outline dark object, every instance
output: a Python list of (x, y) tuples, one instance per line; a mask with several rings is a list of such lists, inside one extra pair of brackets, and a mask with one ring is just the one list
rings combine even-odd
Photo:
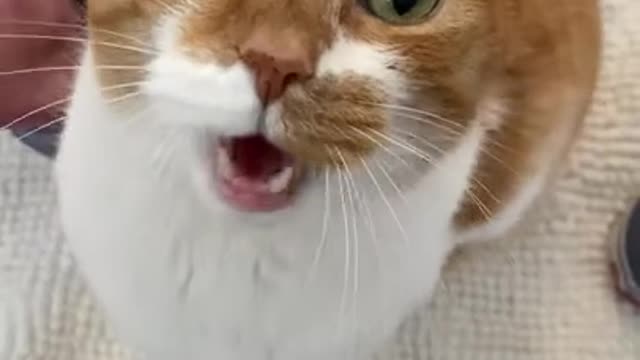
[(636, 304), (640, 306), (640, 200), (633, 207), (623, 223), (618, 233), (615, 246), (614, 258), (615, 262), (619, 288), (624, 296)]
[(13, 127), (11, 131), (15, 137), (19, 139), (24, 144), (46, 157), (51, 158), (55, 157), (58, 146), (60, 133), (61, 133), (64, 125), (60, 122), (35, 131), (33, 128), (19, 127)]

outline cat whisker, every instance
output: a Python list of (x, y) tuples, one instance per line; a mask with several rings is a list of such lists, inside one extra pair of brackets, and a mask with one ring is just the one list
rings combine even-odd
[[(9, 71), (0, 71), (0, 76), (6, 76), (27, 74), (48, 72), (65, 71), (77, 71), (82, 67), (79, 65), (75, 65), (73, 66), (59, 66), (41, 67), (21, 69)], [(103, 70), (144, 70), (147, 68), (140, 66), (116, 65), (102, 65), (100, 66), (96, 66), (96, 69)]]
[[(385, 136), (386, 139), (394, 143), (420, 158), (430, 164), (436, 167), (439, 167), (439, 163), (431, 160), (424, 152), (400, 139), (384, 135), (383, 133), (377, 132), (380, 136)], [(465, 191), (469, 196), (476, 204), (480, 210), (487, 219), (491, 219), (491, 212), (488, 208), (473, 191), (472, 189), (468, 188)], [(495, 197), (489, 189), (477, 179), (473, 176), (472, 181), (476, 183), (480, 186), (487, 191), (490, 196)]]
[(433, 120), (437, 120), (444, 124), (448, 125), (447, 129), (448, 129), (454, 132), (456, 128), (458, 133), (462, 133), (465, 128), (463, 125), (453, 120), (432, 112), (420, 109), (399, 105), (384, 103), (371, 103), (371, 105), (381, 107), (385, 109), (390, 110), (394, 112), (405, 113), (416, 115), (421, 115), (429, 119)]
[(393, 151), (388, 147), (386, 146), (380, 141), (376, 139), (372, 136), (366, 132), (356, 127), (352, 126), (351, 127), (352, 131), (359, 133), (359, 134), (375, 144), (379, 147), (402, 163), (407, 166), (410, 166), (405, 159), (400, 156)]
[(345, 197), (344, 182), (344, 176), (341, 169), (342, 164), (336, 164), (336, 169), (339, 181), (339, 189), (343, 219), (345, 241), (344, 242), (344, 255), (343, 286), (340, 302), (339, 313), (339, 322), (338, 324), (339, 332), (343, 332), (343, 319), (346, 312), (346, 304), (347, 300), (346, 297), (348, 292), (351, 254), (350, 253), (350, 227), (347, 213), (347, 209)]
[[(446, 152), (440, 148), (426, 139), (411, 132), (393, 127), (390, 131), (397, 133), (401, 135), (408, 136), (419, 141), (437, 152), (443, 156)], [(480, 144), (480, 152), (486, 155), (499, 164), (514, 175), (520, 178), (520, 173), (517, 171), (510, 165), (488, 149), (484, 144)]]
[(381, 276), (381, 263), (379, 247), (377, 237), (377, 233), (373, 219), (372, 213), (368, 204), (366, 194), (360, 193), (356, 188), (356, 195), (360, 204), (363, 208), (365, 212), (373, 246), (378, 271)]
[(346, 176), (345, 181), (352, 214), (353, 248), (353, 268), (352, 299), (352, 307), (354, 319), (353, 325), (357, 327), (357, 302), (359, 287), (359, 236), (357, 223), (358, 217), (358, 213), (355, 200), (358, 196), (354, 178), (348, 165), (341, 151), (338, 149), (338, 155), (342, 164), (344, 164)]
[[(377, 106), (391, 111), (392, 114), (408, 120), (413, 120), (420, 123), (441, 129), (456, 136), (462, 136), (464, 133), (465, 126), (456, 121), (438, 114), (424, 110), (401, 105), (384, 103), (364, 102), (355, 102), (358, 104), (373, 106)], [(488, 141), (506, 151), (516, 153), (517, 155), (517, 151), (489, 136)]]
[[(43, 130), (62, 122), (68, 117), (66, 116), (62, 116), (57, 118), (56, 118), (23, 134), (18, 137), (18, 140), (23, 140), (32, 136)], [(109, 101), (108, 104), (114, 103), (125, 100), (135, 95), (139, 95), (136, 91), (135, 93), (131, 93), (117, 98)]]
[(9, 129), (19, 123), (31, 117), (32, 116), (46, 111), (62, 105), (70, 101), (71, 101), (71, 97), (66, 97), (68, 98), (61, 99), (54, 101), (30, 111), (11, 121), (7, 124), (1, 127), (0, 126), (0, 131), (3, 131)]
[(8, 34), (0, 34), (0, 39), (34, 40), (46, 40), (81, 43), (82, 44), (91, 44), (97, 46), (102, 46), (116, 49), (127, 50), (148, 55), (158, 55), (158, 51), (153, 51), (134, 46), (125, 45), (111, 42), (99, 41), (91, 41), (81, 37), (61, 36), (44, 35), (22, 34)]
[(476, 206), (477, 206), (485, 220), (486, 221), (487, 221), (491, 220), (492, 216), (492, 212), (472, 190), (468, 189), (465, 192)]
[(485, 147), (487, 146), (481, 144), (480, 149), (480, 151), (488, 156), (514, 175), (518, 178), (521, 178), (521, 174), (505, 161)]
[(187, 5), (193, 8), (195, 8), (197, 5), (196, 0), (184, 0)]
[(65, 116), (61, 116), (50, 121), (27, 132), (19, 136), (17, 139), (21, 141), (22, 140), (26, 139), (38, 133), (39, 132), (64, 121), (67, 117)]
[(113, 99), (109, 99), (106, 103), (110, 105), (115, 103), (120, 102), (136, 97), (140, 96), (142, 93), (142, 91), (134, 91), (127, 94)]
[(372, 181), (379, 193), (383, 202), (384, 202), (401, 233), (404, 243), (407, 248), (409, 247), (409, 239), (407, 235), (406, 231), (396, 212), (391, 203), (387, 197), (382, 187), (366, 161), (363, 157), (360, 157), (360, 161), (363, 167)]
[(387, 180), (392, 186), (395, 190), (397, 194), (405, 204), (406, 206), (408, 203), (408, 201), (401, 190), (397, 184), (393, 179), (389, 173), (380, 161), (376, 159), (375, 161), (376, 165), (376, 166), (383, 174)]
[[(489, 188), (488, 186), (474, 176), (470, 180), (475, 184), (481, 188), (490, 198), (495, 204), (502, 204), (502, 200), (497, 197)], [(474, 193), (472, 189), (468, 190), (471, 192), (475, 195), (475, 191)], [(488, 209), (486, 205), (487, 204), (482, 203), (483, 206)], [(491, 213), (490, 210), (489, 213)]]
[(427, 116), (419, 116), (414, 114), (403, 112), (396, 110), (392, 110), (391, 113), (396, 118), (404, 120), (411, 120), (415, 122), (423, 124), (431, 127), (436, 128), (456, 137), (460, 137), (464, 135), (463, 130), (452, 128), (445, 124), (439, 123), (431, 117)]
[(429, 164), (433, 164), (433, 158), (421, 150), (412, 145), (407, 143), (407, 142), (392, 136), (389, 136), (377, 130), (371, 130), (375, 135), (384, 140), (405, 150), (412, 154), (413, 154)]
[[(4, 126), (0, 127), (0, 131), (4, 131), (33, 116), (46, 111), (57, 107), (69, 102), (73, 99), (73, 96), (69, 96), (46, 104), (26, 113), (11, 121)], [(129, 83), (119, 84), (102, 88), (103, 91), (110, 91), (130, 87), (137, 86), (146, 82), (133, 82)]]
[(92, 25), (88, 25), (59, 22), (53, 22), (33, 20), (9, 19), (0, 19), (0, 25), (6, 24), (11, 25), (18, 25), (64, 29), (73, 29), (80, 30), (86, 33), (88, 29), (95, 33), (113, 36), (123, 40), (127, 40), (142, 46), (150, 50), (154, 50), (149, 47), (147, 43), (140, 39), (133, 36), (115, 31), (105, 29)]
[(152, 46), (150, 46), (148, 41), (145, 41), (133, 36), (126, 34), (118, 32), (108, 30), (90, 25), (89, 24), (88, 31), (98, 34), (109, 35), (117, 38), (121, 40), (125, 40), (130, 42), (131, 44), (135, 44), (139, 46), (144, 49), (154, 53), (158, 53), (157, 49)]
[[(400, 119), (411, 120), (430, 126), (440, 129), (454, 136), (459, 137), (463, 136), (464, 134), (462, 131), (454, 129), (448, 127), (438, 123), (429, 117), (425, 117), (399, 112), (392, 112), (392, 114)], [(494, 138), (490, 136), (486, 140), (491, 144), (507, 152), (515, 154), (519, 154), (518, 151), (513, 149), (507, 145)]]
[[(423, 143), (427, 146), (435, 151), (442, 156), (446, 154), (444, 150), (422, 137), (418, 136), (413, 133), (398, 129), (393, 128), (389, 130), (402, 135), (409, 136), (414, 139)], [(502, 203), (485, 184), (475, 177), (474, 176), (471, 180), (479, 186), (497, 203)], [(486, 150), (484, 151), (488, 151), (481, 147), (480, 151)], [(506, 164), (503, 165), (507, 166)]]
[[(171, 14), (176, 15), (181, 15), (182, 13), (180, 7), (168, 3), (163, 0), (152, 0), (155, 4), (160, 6), (165, 10), (169, 11)], [(184, 5), (182, 7), (184, 11)]]
[(443, 155), (445, 154), (445, 151), (427, 139), (418, 135), (414, 132), (409, 131), (402, 129), (398, 127), (392, 127), (389, 127), (389, 131), (397, 134), (403, 136), (409, 137), (418, 141), (424, 144), (428, 147), (436, 151), (438, 154)]
[(142, 85), (147, 84), (147, 81), (134, 81), (136, 82), (131, 82), (116, 84), (117, 85), (104, 86), (100, 88), (100, 90), (105, 91), (110, 91), (117, 90), (130, 87), (134, 87)]
[(324, 172), (324, 180), (325, 184), (324, 195), (324, 208), (320, 241), (315, 251), (311, 269), (307, 278), (307, 285), (313, 277), (315, 278), (317, 270), (325, 249), (327, 240), (329, 220), (330, 220), (331, 203), (330, 180), (330, 172), (327, 168)]

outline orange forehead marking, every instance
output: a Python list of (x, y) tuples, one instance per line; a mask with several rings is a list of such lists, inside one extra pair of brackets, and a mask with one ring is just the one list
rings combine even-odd
[(292, 41), (306, 44), (314, 53), (318, 54), (327, 47), (336, 31), (341, 1), (335, 0), (318, 1), (314, 0), (285, 1), (279, 0), (244, 1), (228, 0), (206, 0), (198, 2), (198, 8), (183, 23), (182, 47), (193, 55), (204, 61), (213, 59), (223, 63), (231, 63), (237, 60), (239, 48), (257, 32), (269, 34), (270, 40), (285, 43)]

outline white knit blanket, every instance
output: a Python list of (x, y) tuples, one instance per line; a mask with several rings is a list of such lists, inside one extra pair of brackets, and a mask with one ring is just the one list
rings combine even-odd
[[(452, 258), (433, 304), (426, 306), (407, 322), (381, 360), (640, 360), (640, 317), (616, 297), (606, 249), (617, 220), (640, 195), (640, 0), (602, 0), (606, 32), (604, 62), (598, 92), (583, 136), (572, 154), (568, 170), (562, 179), (526, 218), (525, 222), (504, 239), (466, 247)], [(0, 134), (0, 360), (127, 360), (132, 358), (109, 337), (100, 314), (76, 270), (58, 226), (50, 162), (18, 143), (7, 134)], [(553, 11), (553, 1), (549, 1), (549, 11)]]

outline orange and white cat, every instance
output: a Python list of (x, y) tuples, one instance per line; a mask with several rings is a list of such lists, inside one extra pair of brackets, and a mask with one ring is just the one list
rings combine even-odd
[(56, 167), (63, 224), (73, 253), (119, 337), (154, 360), (313, 360), (368, 359), (414, 308), (428, 301), (448, 255), (459, 242), (496, 237), (515, 225), (549, 180), (572, 142), (591, 97), (598, 68), (599, 46), (598, 3), (592, 0), (88, 0), (90, 39), (79, 73)]

